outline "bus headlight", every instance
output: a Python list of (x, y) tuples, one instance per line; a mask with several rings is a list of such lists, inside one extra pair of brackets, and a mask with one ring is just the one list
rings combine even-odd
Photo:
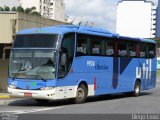
[(39, 89), (43, 90), (54, 90), (56, 88), (54, 87), (44, 87)]
[(8, 87), (12, 89), (16, 89), (16, 86), (14, 85), (9, 85)]

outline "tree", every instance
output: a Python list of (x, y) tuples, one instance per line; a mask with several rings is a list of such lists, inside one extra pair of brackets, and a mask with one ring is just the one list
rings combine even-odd
[(8, 6), (4, 6), (4, 11), (10, 11), (10, 8)]
[(30, 8), (32, 13), (33, 12), (36, 10), (36, 7), (32, 7)]
[(4, 11), (3, 7), (0, 7), (0, 11)]
[(30, 8), (26, 8), (24, 11), (24, 13), (29, 14), (31, 13), (31, 9)]
[(33, 15), (41, 17), (41, 14), (40, 13), (35, 11), (36, 12), (32, 12), (31, 15)]
[(14, 7), (10, 10), (13, 11), (17, 11), (16, 7)]
[(23, 11), (25, 12), (23, 13), (30, 14), (36, 10), (36, 7), (30, 7), (32, 8), (27, 8)]
[(33, 7), (24, 9), (20, 6), (16, 7), (18, 8), (14, 7), (13, 7), (11, 11), (15, 11), (23, 13), (37, 16), (41, 16), (41, 14), (40, 13), (35, 11), (36, 9), (36, 7)]
[(17, 7), (17, 12), (19, 12), (24, 13), (24, 9), (20, 6)]
[(24, 13), (37, 16), (41, 16), (41, 14), (40, 13), (35, 11), (36, 9), (36, 7), (32, 7), (30, 8), (26, 8), (24, 11)]

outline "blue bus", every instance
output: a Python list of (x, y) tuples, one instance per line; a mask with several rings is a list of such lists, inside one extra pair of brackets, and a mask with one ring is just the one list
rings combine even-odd
[(45, 103), (50, 100), (71, 99), (76, 103), (81, 103), (85, 102), (88, 96), (93, 96), (125, 92), (133, 95), (138, 96), (142, 90), (148, 90), (156, 87), (156, 46), (155, 41), (146, 39), (133, 38), (121, 36), (112, 33), (106, 30), (89, 27), (69, 25), (61, 25), (59, 26), (55, 26), (40, 28), (35, 28), (23, 30), (18, 32), (14, 41), (10, 55), (9, 66), (8, 89), (9, 95), (15, 97), (29, 97), (34, 99), (40, 103)]

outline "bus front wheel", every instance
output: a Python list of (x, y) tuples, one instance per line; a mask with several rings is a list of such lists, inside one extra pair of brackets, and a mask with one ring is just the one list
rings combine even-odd
[(84, 103), (87, 97), (87, 89), (85, 85), (83, 84), (82, 84), (77, 88), (76, 97), (74, 100), (74, 103), (78, 104), (83, 103)]
[(136, 97), (139, 96), (141, 88), (141, 84), (140, 81), (136, 81), (134, 86), (134, 90), (132, 94), (132, 95)]

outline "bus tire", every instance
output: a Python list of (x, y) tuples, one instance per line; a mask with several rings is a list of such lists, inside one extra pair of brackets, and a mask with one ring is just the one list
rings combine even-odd
[(87, 90), (86, 86), (84, 84), (80, 84), (82, 85), (78, 86), (75, 99), (74, 98), (74, 103), (77, 104), (84, 103), (86, 100), (88, 91)]
[(135, 83), (134, 88), (134, 92), (133, 90), (132, 95), (136, 97), (140, 95), (141, 85), (140, 81), (137, 80)]
[(50, 100), (40, 99), (34, 99), (37, 103), (44, 104), (48, 103), (49, 101)]

